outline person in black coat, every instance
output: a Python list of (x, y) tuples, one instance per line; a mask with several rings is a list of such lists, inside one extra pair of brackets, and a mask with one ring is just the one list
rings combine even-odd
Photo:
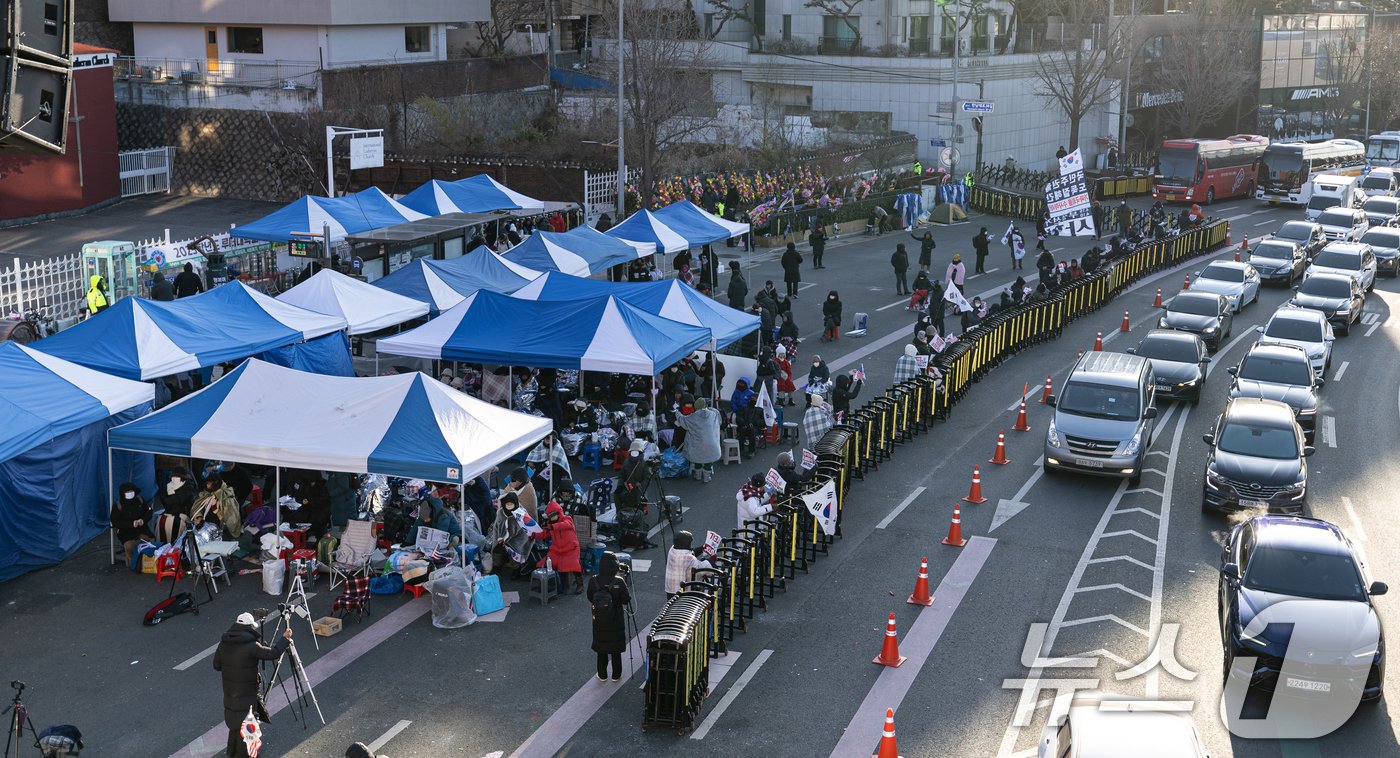
[(936, 243), (933, 238), (930, 231), (925, 231), (922, 236), (911, 234), (914, 239), (919, 242), (920, 246), (918, 261), (919, 266), (923, 268), (927, 268), (931, 267), (931, 258), (932, 252), (936, 247)]
[(853, 380), (849, 374), (843, 374), (836, 377), (831, 395), (831, 401), (834, 414), (839, 418), (850, 411), (850, 401), (857, 398), (864, 382), (857, 380)]
[(929, 299), (930, 304), (928, 310), (931, 315), (932, 323), (937, 329), (940, 335), (946, 333), (944, 326), (947, 306), (944, 300), (944, 290), (940, 281), (934, 281), (932, 290)]
[(792, 298), (798, 298), (798, 286), (801, 282), (800, 265), (804, 259), (797, 250), (794, 243), (788, 242), (786, 250), (781, 258), (781, 265), (783, 269), (787, 295)]
[(118, 498), (113, 507), (110, 520), (118, 541), (122, 543), (127, 561), (132, 561), (138, 540), (153, 540), (154, 527), (152, 523), (151, 508), (140, 494), (139, 489), (133, 483), (127, 482), (120, 485)]
[(185, 263), (181, 273), (177, 275), (174, 281), (175, 297), (180, 298), (192, 296), (204, 291), (204, 284), (198, 275), (194, 273), (192, 263)]
[(308, 529), (309, 533), (318, 539), (326, 533), (330, 525), (331, 507), (329, 490), (324, 479), (319, 472), (309, 472), (300, 480), (293, 484), (292, 496), (302, 506), (295, 513), (295, 523), (306, 523), (310, 525)]
[(822, 262), (825, 249), (826, 242), (828, 238), (823, 226), (819, 223), (809, 235), (808, 241), (811, 247), (814, 264), (814, 269), (821, 269), (825, 267)]
[(907, 270), (909, 266), (909, 258), (903, 243), (897, 243), (895, 251), (891, 255), (890, 262), (894, 272), (898, 295), (906, 295), (910, 293), (907, 281)]
[(598, 574), (589, 579), (587, 591), (593, 613), (592, 630), (592, 649), (597, 655), (597, 674), (600, 682), (607, 679), (609, 661), (611, 663), (613, 681), (621, 681), (622, 675), (621, 653), (626, 649), (627, 643), (624, 615), (631, 599), (626, 582), (618, 576), (619, 563), (615, 554), (609, 550), (599, 559)]
[(226, 755), (230, 758), (245, 758), (249, 755), (240, 733), (242, 723), (251, 707), (261, 722), (269, 719), (262, 699), (262, 676), (259, 664), (263, 661), (276, 661), (286, 651), (292, 638), (291, 624), (284, 631), (282, 637), (270, 646), (263, 644), (257, 623), (252, 614), (246, 612), (239, 615), (233, 626), (223, 634), (213, 658), (213, 668), (222, 674), (224, 721), (229, 730)]
[(1052, 277), (1053, 277), (1055, 266), (1055, 261), (1053, 256), (1047, 249), (1039, 255), (1036, 262), (1036, 266), (1039, 273), (1040, 282), (1045, 284), (1048, 287), (1052, 287), (1056, 284)]
[(728, 303), (730, 307), (739, 310), (743, 310), (748, 293), (748, 284), (740, 269), (738, 261), (730, 261), (729, 266), (731, 277), (727, 291)]
[(836, 290), (831, 290), (822, 305), (822, 310), (824, 322), (824, 328), (822, 342), (839, 340), (839, 332), (842, 315), (842, 304)]
[(972, 238), (972, 242), (975, 253), (975, 273), (985, 273), (985, 260), (989, 254), (990, 241), (986, 227), (981, 227), (980, 232)]
[(157, 301), (171, 301), (175, 300), (175, 292), (173, 284), (165, 278), (163, 273), (156, 271), (153, 276), (153, 281), (150, 292), (150, 299)]

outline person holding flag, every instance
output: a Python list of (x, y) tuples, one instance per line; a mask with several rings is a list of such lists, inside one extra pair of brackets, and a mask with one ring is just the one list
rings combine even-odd
[(679, 593), (684, 583), (692, 580), (694, 571), (700, 569), (713, 569), (712, 564), (696, 555), (693, 545), (693, 536), (691, 532), (683, 530), (674, 535), (672, 548), (668, 551), (664, 577), (664, 591), (668, 600)]
[(530, 535), (516, 514), (524, 512), (516, 492), (505, 492), (500, 496), (499, 510), (493, 522), (488, 539), (492, 561), (491, 574), (503, 574), (510, 567), (519, 565), (527, 552)]
[(850, 401), (857, 397), (863, 385), (863, 373), (858, 370), (854, 370), (849, 373), (837, 377), (832, 390), (831, 401), (835, 416), (839, 422), (850, 411)]

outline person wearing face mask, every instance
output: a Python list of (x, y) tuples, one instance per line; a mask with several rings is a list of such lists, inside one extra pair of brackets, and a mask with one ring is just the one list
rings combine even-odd
[(310, 472), (293, 485), (293, 496), (301, 506), (296, 512), (295, 521), (309, 524), (308, 533), (318, 539), (324, 535), (329, 528), (331, 508), (329, 490), (324, 479), (319, 472)]
[(233, 494), (232, 488), (225, 484), (219, 474), (211, 474), (206, 478), (204, 488), (195, 499), (192, 508), (192, 518), (196, 525), (207, 523), (217, 523), (229, 537), (235, 537), (241, 532), (242, 522), (241, 512)]
[[(808, 374), (807, 385), (809, 391), (818, 394), (825, 394), (825, 386), (830, 382), (830, 369), (820, 355), (814, 354), (811, 360), (811, 367)], [(808, 404), (810, 407), (810, 394)]]
[(518, 566), (528, 552), (529, 535), (515, 515), (515, 510), (522, 507), (515, 492), (506, 492), (500, 496), (499, 508), (487, 538), (491, 548), (492, 563), (491, 574), (504, 574), (507, 570)]
[(533, 539), (549, 540), (548, 556), (538, 562), (536, 568), (546, 568), (546, 560), (560, 575), (560, 591), (566, 591), (571, 587), (571, 594), (579, 594), (583, 589), (583, 571), (580, 558), (580, 546), (574, 522), (570, 516), (566, 515), (559, 503), (552, 501), (547, 504), (543, 532), (532, 536)]
[(151, 508), (140, 494), (135, 484), (127, 482), (120, 485), (118, 497), (112, 508), (111, 523), (117, 539), (123, 546), (126, 560), (129, 564), (133, 558), (138, 541), (148, 541), (154, 538), (151, 512)]
[(822, 306), (824, 326), (822, 341), (839, 341), (841, 320), (842, 320), (842, 303), (836, 290), (831, 290)]
[(157, 520), (156, 536), (161, 542), (170, 543), (174, 541), (188, 524), (193, 503), (197, 490), (187, 470), (179, 469), (172, 473), (166, 485), (159, 489), (153, 502), (153, 509), (164, 511)]

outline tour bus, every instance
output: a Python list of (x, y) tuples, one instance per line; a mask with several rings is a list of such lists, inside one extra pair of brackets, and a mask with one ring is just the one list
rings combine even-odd
[(1188, 139), (1164, 140), (1158, 154), (1158, 174), (1153, 187), (1153, 197), (1164, 200), (1212, 203), (1217, 199), (1255, 195), (1257, 163), (1270, 141), (1260, 135), (1234, 135), (1225, 139)]
[(1373, 167), (1400, 167), (1400, 131), (1384, 131), (1369, 137), (1366, 150), (1367, 162)]
[(1258, 171), (1258, 187), (1254, 197), (1272, 204), (1281, 203), (1308, 205), (1314, 177), (1323, 173), (1358, 177), (1366, 166), (1366, 147), (1358, 141), (1347, 139), (1334, 139), (1317, 143), (1271, 143), (1264, 151)]

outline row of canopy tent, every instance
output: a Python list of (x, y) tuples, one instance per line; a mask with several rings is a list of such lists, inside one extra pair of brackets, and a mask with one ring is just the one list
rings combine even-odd
[(654, 375), (700, 348), (718, 349), (736, 341), (759, 327), (759, 317), (717, 303), (677, 280), (646, 283), (609, 283), (548, 272), (516, 291), (514, 297), (485, 289), (475, 292), (425, 325), (376, 342), (377, 353), (427, 359)]
[[(276, 492), (281, 492), (281, 467), (374, 474), (464, 485), (504, 461), (531, 448), (551, 434), (550, 419), (511, 411), (466, 395), (420, 373), (380, 377), (336, 377), (303, 372), (251, 358), (209, 386), (154, 413), (110, 430), (107, 442), (112, 450), (162, 454), (274, 466), (277, 473)], [(282, 523), (280, 504), (276, 506), (276, 523)]]
[(64, 560), (104, 530), (109, 522), (110, 478), (134, 482), (143, 492), (154, 493), (154, 469), (148, 456), (114, 455), (110, 473), (101, 466), (106, 452), (105, 434), (110, 427), (137, 419), (151, 411), (155, 389), (147, 383), (112, 376), (9, 341), (0, 344), (0, 417), (5, 420), (0, 426), (0, 581)]

